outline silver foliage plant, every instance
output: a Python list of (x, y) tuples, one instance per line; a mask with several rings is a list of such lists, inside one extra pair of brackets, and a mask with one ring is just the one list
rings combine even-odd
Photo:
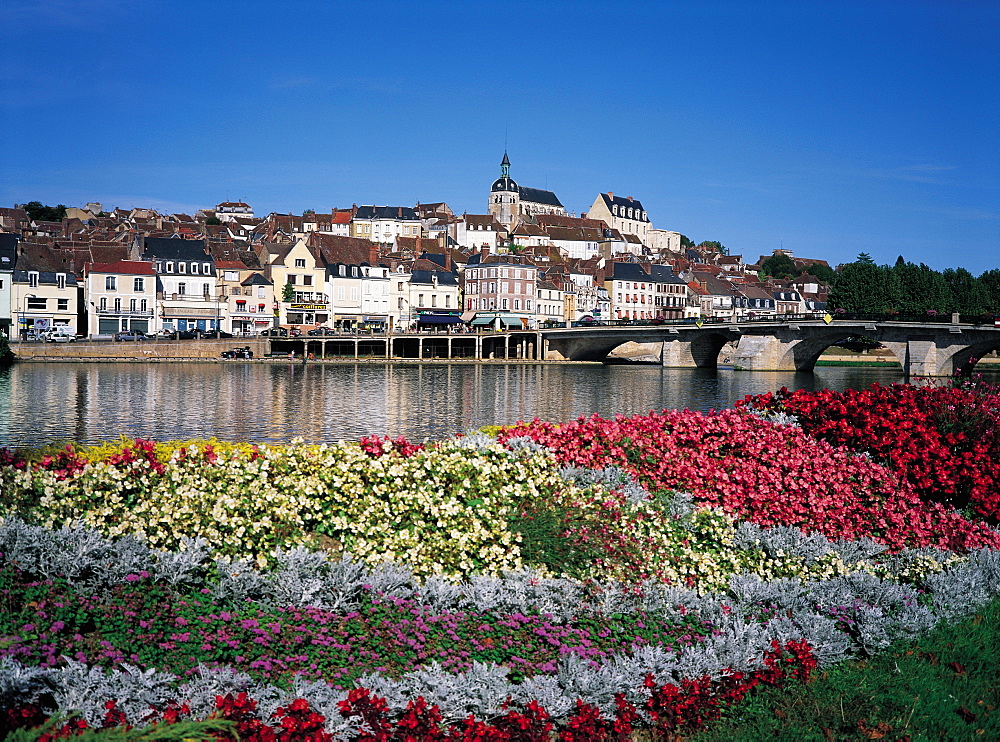
[[(132, 538), (110, 541), (82, 527), (51, 531), (11, 519), (0, 523), (0, 548), (4, 559), (26, 571), (49, 577), (61, 576), (83, 591), (100, 592), (143, 570), (168, 585), (210, 586), (219, 602), (244, 603), (248, 601), (349, 610), (378, 595), (411, 599), (438, 609), (548, 613), (554, 620), (569, 621), (586, 612), (677, 614), (688, 613), (710, 622), (714, 631), (701, 642), (675, 650), (648, 646), (610, 657), (601, 664), (572, 655), (561, 659), (556, 674), (535, 676), (515, 685), (506, 680), (507, 668), (482, 662), (457, 675), (432, 664), (394, 679), (373, 673), (357, 683), (386, 699), (392, 713), (401, 713), (418, 695), (438, 705), (446, 720), (457, 721), (471, 713), (486, 721), (499, 716), (506, 699), (523, 706), (536, 699), (557, 719), (566, 719), (579, 699), (613, 715), (616, 692), (641, 708), (649, 693), (641, 681), (651, 673), (659, 683), (759, 669), (772, 641), (804, 640), (812, 647), (821, 666), (880, 651), (894, 641), (924, 633), (939, 621), (960, 619), (1000, 595), (1000, 552), (983, 549), (958, 562), (939, 550), (912, 550), (881, 558), (891, 575), (920, 560), (935, 560), (942, 569), (914, 587), (862, 571), (828, 580), (762, 580), (754, 575), (732, 576), (727, 590), (711, 595), (649, 581), (634, 586), (615, 582), (601, 585), (543, 578), (530, 570), (499, 578), (475, 577), (461, 584), (433, 578), (420, 585), (408, 569), (390, 563), (374, 569), (345, 557), (332, 561), (324, 554), (297, 549), (277, 553), (277, 570), (261, 573), (249, 562), (217, 560), (218, 579), (205, 581), (211, 555), (195, 541), (176, 554), (154, 552)], [(327, 729), (338, 738), (351, 739), (361, 731), (360, 721), (343, 719), (337, 706), (348, 694), (321, 681), (295, 678), (290, 689), (278, 689), (231, 669), (200, 667), (187, 678), (126, 665), (108, 672), (67, 659), (64, 666), (52, 669), (26, 668), (10, 658), (0, 659), (0, 703), (8, 707), (52, 698), (59, 713), (77, 712), (93, 725), (102, 721), (106, 701), (114, 699), (130, 719), (141, 720), (171, 700), (188, 702), (196, 719), (210, 715), (217, 695), (245, 692), (257, 701), (263, 717), (295, 698), (303, 698), (327, 718)], [(788, 528), (764, 528), (743, 523), (736, 536), (744, 547), (798, 555), (809, 562), (834, 551), (848, 564), (865, 564), (884, 550), (872, 541), (832, 542)], [(613, 482), (614, 472), (598, 475)]]

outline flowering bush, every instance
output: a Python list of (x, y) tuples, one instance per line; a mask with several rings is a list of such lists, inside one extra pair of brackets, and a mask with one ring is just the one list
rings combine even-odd
[(777, 410), (795, 415), (804, 430), (816, 438), (856, 451), (863, 451), (900, 474), (922, 498), (958, 508), (969, 507), (992, 523), (1000, 523), (1000, 389), (982, 384), (961, 388), (898, 385), (884, 386), (875, 384), (863, 390), (781, 391), (748, 398), (741, 403), (756, 408)]
[(798, 428), (773, 424), (743, 412), (728, 410), (708, 415), (684, 410), (607, 420), (595, 416), (560, 425), (535, 421), (504, 429), (501, 440), (527, 436), (552, 450), (560, 463), (591, 468), (618, 465), (628, 470), (651, 490), (683, 490), (691, 493), (699, 504), (721, 508), (724, 513), (765, 526), (787, 525), (823, 534), (832, 539), (869, 537), (894, 548), (935, 546), (962, 551), (1000, 543), (996, 533), (937, 504), (924, 504), (911, 485), (888, 468), (849, 451), (815, 439)]

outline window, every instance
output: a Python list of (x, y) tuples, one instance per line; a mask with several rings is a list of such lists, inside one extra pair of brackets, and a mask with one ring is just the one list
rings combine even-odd
[(66, 275), (63, 273), (58, 273), (56, 277), (57, 287), (59, 289), (65, 289), (66, 283)]
[(451, 305), (451, 304), (450, 300), (452, 295), (448, 294), (450, 295), (445, 295), (445, 307), (450, 309)]
[(258, 298), (265, 298), (265, 289), (262, 285), (261, 287), (258, 287)]
[(184, 282), (180, 282), (179, 284), (178, 282), (177, 294), (180, 295), (185, 295), (186, 293), (186, 285)]
[(174, 263), (170, 261), (169, 260), (166, 264), (166, 272), (169, 273), (173, 273), (174, 271)]
[(137, 300), (133, 298), (133, 299), (130, 300), (130, 307), (129, 311), (134, 313), (137, 309)]
[(133, 289), (135, 293), (140, 293), (144, 292), (144, 278), (138, 277), (134, 279), (134, 284)]
[(147, 306), (147, 301), (146, 299), (142, 299), (140, 303), (140, 311), (144, 313), (147, 312), (148, 307)]
[(305, 275), (302, 277), (303, 281), (302, 282), (304, 286), (309, 286), (313, 285), (313, 276), (309, 275)]
[(187, 264), (183, 263), (179, 263), (178, 266), (178, 272), (182, 274), (187, 272), (186, 271)]
[(337, 287), (337, 292), (336, 296), (338, 301), (344, 301), (346, 297), (346, 292), (345, 287), (341, 285)]
[(437, 304), (437, 296), (438, 295), (434, 294), (431, 297), (431, 306), (436, 308)]
[(420, 307), (424, 306), (424, 294), (420, 293), (422, 294), (418, 294), (418, 300), (417, 305)]
[(294, 261), (294, 267), (299, 268), (306, 268), (306, 262), (304, 258), (295, 258)]
[(520, 300), (518, 299), (514, 299), (513, 302), (513, 310), (515, 311), (519, 311), (520, 309)]
[(122, 308), (122, 301), (120, 297), (116, 297), (114, 300), (114, 310), (116, 313), (120, 313)]
[(107, 309), (107, 298), (105, 297), (101, 297), (99, 304), (99, 311), (106, 311)]
[(208, 297), (210, 295), (211, 291), (211, 285), (208, 283), (204, 283), (203, 286), (203, 295), (204, 297)]
[(191, 273), (196, 276), (199, 272), (199, 265), (196, 263), (192, 263), (191, 268)]
[(398, 298), (398, 303), (397, 308), (399, 309), (403, 309), (404, 307), (404, 299), (401, 297)]
[(231, 295), (240, 295), (240, 288), (236, 286), (232, 286), (234, 287), (231, 287)]
[(401, 282), (397, 282), (397, 290), (401, 292), (404, 290), (404, 282), (400, 281)]
[(507, 310), (508, 308), (508, 299), (504, 297), (501, 301), (501, 305), (503, 310)]
[(293, 274), (288, 274), (287, 277), (287, 283), (294, 285), (297, 283), (297, 275)]
[(234, 281), (238, 280), (238, 271), (224, 271), (224, 280), (229, 281)]
[(106, 276), (105, 287), (106, 291), (116, 291), (116, 276)]
[(57, 311), (69, 311), (69, 299), (57, 299)]
[(203, 275), (210, 275), (211, 273), (211, 264), (209, 263), (203, 263), (202, 266), (202, 271)]

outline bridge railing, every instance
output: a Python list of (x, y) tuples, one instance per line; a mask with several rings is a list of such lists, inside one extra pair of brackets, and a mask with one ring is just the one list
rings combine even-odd
[[(758, 314), (736, 318), (725, 317), (668, 319), (619, 319), (600, 321), (573, 321), (567, 325), (576, 328), (646, 326), (690, 326), (700, 322), (704, 325), (710, 325), (794, 323), (808, 321), (822, 321), (824, 314), (809, 313), (811, 314)], [(841, 322), (893, 322), (923, 324), (951, 324), (954, 317), (950, 314), (844, 313), (831, 312), (832, 323)], [(1000, 319), (991, 315), (960, 315), (959, 322), (963, 324), (994, 326)], [(555, 329), (568, 326), (564, 323), (551, 323), (540, 327), (540, 329)]]

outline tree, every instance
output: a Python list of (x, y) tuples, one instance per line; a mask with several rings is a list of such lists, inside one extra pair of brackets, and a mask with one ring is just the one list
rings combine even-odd
[(303, 216), (308, 215), (315, 215), (315, 210), (311, 209), (305, 209), (303, 212)]
[(62, 204), (55, 206), (50, 206), (44, 205), (38, 201), (32, 201), (23, 206), (30, 220), (35, 221), (61, 221), (66, 215), (66, 206)]
[(831, 268), (827, 265), (818, 263), (809, 266), (805, 271), (821, 280), (820, 281), (829, 286), (833, 286), (839, 275)]
[(223, 224), (222, 222), (217, 216), (213, 215), (206, 218), (205, 223), (207, 225), (212, 225), (214, 226)]
[(845, 265), (829, 295), (827, 305), (833, 309), (842, 309), (851, 313), (886, 313), (898, 310), (900, 292), (898, 279), (893, 276), (892, 269), (887, 266), (877, 266), (868, 253), (861, 253), (855, 262)]
[(695, 246), (695, 245), (691, 239), (684, 235), (680, 235), (680, 244), (682, 248), (691, 248)]
[(799, 271), (790, 257), (782, 253), (777, 253), (761, 262), (760, 266), (762, 275), (778, 278), (790, 278), (799, 275)]
[(992, 297), (990, 289), (967, 270), (963, 268), (947, 269), (941, 274), (951, 291), (952, 305), (950, 309), (964, 315), (979, 316), (987, 314), (991, 311)]
[(294, 292), (295, 294), (294, 285), (289, 281), (282, 287), (282, 302), (292, 302), (294, 299)]
[(898, 282), (900, 295), (898, 307), (898, 311), (905, 314), (923, 314), (931, 310), (940, 313), (950, 312), (951, 302), (951, 292), (942, 275), (924, 264), (916, 265), (906, 261), (900, 256), (892, 270)]
[(991, 300), (991, 312), (994, 314), (1000, 314), (1000, 269), (992, 269), (979, 276), (980, 283), (990, 292)]

